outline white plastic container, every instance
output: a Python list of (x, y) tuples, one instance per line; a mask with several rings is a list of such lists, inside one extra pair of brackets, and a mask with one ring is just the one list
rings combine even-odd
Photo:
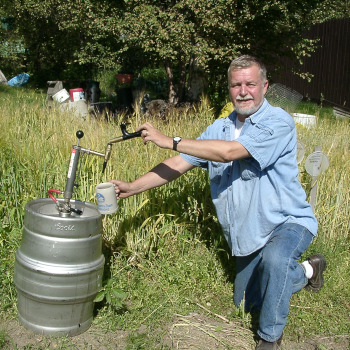
[(293, 113), (294, 122), (300, 124), (308, 128), (310, 128), (316, 125), (316, 116), (314, 115), (310, 115), (297, 113)]
[(61, 90), (52, 96), (54, 100), (60, 103), (62, 103), (66, 101), (71, 97), (66, 89), (63, 89)]

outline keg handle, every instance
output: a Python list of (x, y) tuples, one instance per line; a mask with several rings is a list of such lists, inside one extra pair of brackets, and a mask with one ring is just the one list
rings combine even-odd
[(105, 152), (102, 173), (104, 173), (107, 163), (110, 158), (112, 149), (112, 144), (115, 143), (127, 140), (133, 138), (142, 136), (141, 135), (141, 131), (129, 133), (126, 129), (127, 127), (130, 123), (121, 123), (120, 126), (122, 132), (122, 136), (119, 136), (108, 141)]
[(104, 154), (90, 149), (86, 149), (81, 147), (79, 147), (79, 139), (83, 137), (84, 133), (81, 131), (77, 131), (76, 136), (77, 134), (78, 140), (76, 148), (77, 147), (83, 153), (96, 155), (104, 158), (102, 173), (104, 173), (107, 163), (110, 158), (112, 149), (112, 144), (116, 143), (137, 137), (140, 137), (142, 131), (140, 131), (129, 133), (127, 130), (127, 125), (130, 125), (130, 123), (121, 123), (120, 126), (122, 134), (123, 135), (110, 139), (108, 142)]

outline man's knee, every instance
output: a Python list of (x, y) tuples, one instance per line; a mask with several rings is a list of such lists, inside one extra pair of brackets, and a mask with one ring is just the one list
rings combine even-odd
[(289, 262), (289, 258), (283, 255), (284, 254), (279, 254), (276, 252), (272, 254), (262, 254), (262, 258), (260, 263), (259, 266), (259, 273), (278, 273), (278, 271), (282, 271)]

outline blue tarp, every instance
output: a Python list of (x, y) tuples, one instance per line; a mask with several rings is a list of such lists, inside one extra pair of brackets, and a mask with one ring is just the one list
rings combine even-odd
[(28, 82), (29, 78), (29, 74), (25, 73), (23, 73), (16, 76), (8, 81), (8, 85), (16, 87), (24, 85)]

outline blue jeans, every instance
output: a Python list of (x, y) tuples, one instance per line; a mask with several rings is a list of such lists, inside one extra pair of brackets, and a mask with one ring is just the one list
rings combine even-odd
[(275, 229), (266, 245), (258, 251), (248, 256), (242, 257), (236, 257), (236, 267), (237, 271), (234, 288), (234, 302), (238, 307), (243, 300), (245, 309), (252, 312), (260, 310), (258, 335), (266, 341), (273, 342), (279, 339), (286, 324), (290, 299), (292, 295), (300, 290), (306, 285), (308, 281), (305, 275), (304, 269), (297, 261), (310, 244), (314, 236), (307, 229), (300, 225), (296, 224), (283, 224)]

